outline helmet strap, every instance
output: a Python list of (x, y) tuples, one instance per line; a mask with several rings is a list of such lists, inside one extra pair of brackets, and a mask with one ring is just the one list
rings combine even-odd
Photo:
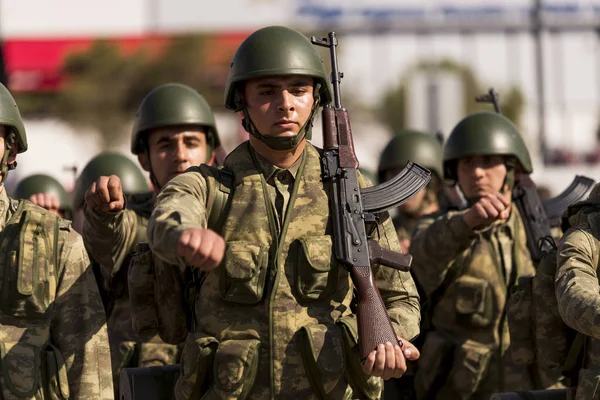
[(0, 165), (0, 173), (1, 175), (0, 180), (0, 184), (4, 183), (7, 177), (9, 171), (15, 169), (17, 165), (16, 161), (9, 165), (8, 163), (8, 159), (10, 156), (11, 151), (16, 141), (16, 136), (14, 132), (10, 131), (4, 142), (4, 153)]

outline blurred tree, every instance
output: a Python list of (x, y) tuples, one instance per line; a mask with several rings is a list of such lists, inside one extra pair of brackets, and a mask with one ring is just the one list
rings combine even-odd
[(158, 54), (151, 49), (143, 47), (131, 54), (124, 55), (117, 44), (98, 40), (88, 51), (70, 54), (63, 66), (66, 81), (60, 92), (53, 94), (42, 93), (21, 95), (17, 100), (23, 101), (25, 115), (54, 114), (76, 128), (93, 128), (101, 134), (104, 148), (109, 149), (121, 144), (129, 138), (130, 126), (139, 105), (144, 96), (156, 86), (170, 82), (178, 82), (189, 85), (199, 91), (214, 108), (222, 107), (224, 85), (229, 65), (223, 65), (222, 59), (232, 59), (228, 55), (212, 60), (208, 56), (213, 49), (207, 48), (207, 37), (200, 35), (188, 35), (174, 38), (164, 50)]
[[(407, 86), (411, 79), (418, 73), (448, 73), (457, 75), (462, 82), (463, 90), (460, 96), (467, 114), (478, 110), (487, 109), (493, 110), (492, 106), (475, 102), (475, 97), (485, 92), (485, 86), (480, 85), (474, 73), (468, 66), (459, 64), (451, 60), (443, 60), (439, 61), (422, 61), (411, 67), (403, 74), (399, 83), (384, 93), (379, 103), (378, 114), (382, 121), (394, 132), (408, 127), (407, 114)], [(522, 91), (516, 87), (511, 87), (505, 92), (499, 91), (502, 113), (518, 125), (523, 111), (525, 100)]]

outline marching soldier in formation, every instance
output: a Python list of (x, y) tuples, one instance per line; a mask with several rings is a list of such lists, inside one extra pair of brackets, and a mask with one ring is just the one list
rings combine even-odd
[[(252, 34), (240, 45), (233, 59), (226, 86), (226, 108), (243, 113), (243, 127), (250, 133), (250, 138), (228, 155), (222, 169), (200, 166), (174, 178), (161, 190), (148, 225), (148, 240), (155, 256), (184, 271), (188, 265), (202, 272), (192, 304), (191, 327), (182, 355), (181, 376), (176, 386), (176, 399), (219, 398), (256, 399), (283, 398), (380, 398), (381, 380), (402, 376), (406, 367), (406, 358), (417, 359), (418, 351), (405, 339), (403, 348), (389, 343), (372, 352), (362, 365), (356, 346), (356, 319), (351, 310), (352, 286), (349, 273), (336, 262), (333, 253), (328, 194), (322, 180), (318, 149), (308, 142), (314, 117), (320, 107), (331, 102), (331, 93), (323, 63), (310, 41), (297, 31), (282, 27), (267, 27)], [(375, 266), (374, 275), (398, 337), (410, 339), (418, 335), (419, 307), (415, 285), (409, 273)], [(207, 204), (215, 192), (226, 186), (226, 176), (232, 185), (227, 212), (219, 233), (207, 228), (207, 218), (213, 211)], [(389, 219), (379, 226), (374, 238), (384, 246), (399, 252), (400, 247)]]
[[(137, 113), (131, 137), (131, 152), (137, 156), (142, 167), (149, 172), (155, 190), (128, 195), (127, 187), (140, 181), (136, 173), (94, 175), (94, 181), (86, 180), (86, 185), (81, 193), (85, 193), (85, 221), (83, 231), (86, 246), (94, 261), (98, 263), (106, 289), (110, 292), (114, 304), (108, 319), (115, 384), (119, 378), (119, 373), (122, 368), (133, 366), (150, 366), (175, 364), (178, 360), (178, 346), (162, 342), (159, 337), (152, 333), (144, 335), (135, 332), (132, 325), (127, 280), (129, 258), (138, 243), (146, 241), (146, 225), (155, 203), (156, 193), (172, 178), (182, 173), (190, 167), (212, 162), (215, 148), (220, 145), (214, 118), (211, 108), (201, 95), (188, 86), (172, 83), (157, 87), (144, 98)], [(128, 169), (137, 168), (131, 161), (127, 160), (131, 165)]]
[[(71, 398), (76, 399), (113, 399), (109, 348), (102, 302), (82, 239), (72, 228), (70, 222), (26, 200), (15, 200), (8, 197), (3, 183), (0, 187), (0, 216), (2, 235), (0, 242), (2, 299), (0, 309), (0, 341), (2, 350), (0, 368), (0, 398), (11, 399)], [(2, 151), (0, 170), (2, 182), (6, 179), (8, 172), (16, 167), (17, 154), (27, 151), (27, 139), (22, 119), (14, 99), (6, 88), (0, 84), (0, 147)]]
[(510, 341), (505, 311), (507, 297), (520, 276), (529, 276), (536, 273), (527, 249), (524, 225), (517, 209), (512, 206), (511, 193), (519, 173), (532, 173), (532, 165), (528, 151), (516, 127), (508, 119), (498, 114), (483, 112), (467, 116), (455, 126), (444, 147), (444, 178), (456, 182), (468, 202), (468, 209), (423, 218), (419, 223), (412, 239), (411, 252), (414, 257), (412, 271), (425, 294), (429, 329), (426, 335), (415, 379), (415, 388), (419, 399), (488, 399), (493, 392), (527, 390), (532, 388), (533, 382), (529, 372), (524, 366), (515, 365), (507, 352)]

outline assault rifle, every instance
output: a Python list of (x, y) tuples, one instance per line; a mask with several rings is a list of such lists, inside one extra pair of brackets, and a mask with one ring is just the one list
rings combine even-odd
[(348, 113), (341, 105), (340, 84), (343, 74), (338, 71), (336, 48), (338, 43), (335, 32), (329, 32), (328, 38), (310, 38), (313, 44), (329, 48), (332, 68), (331, 79), (334, 103), (324, 107), (322, 113), (324, 150), (321, 159), (323, 180), (331, 185), (331, 192), (329, 201), (333, 222), (334, 248), (336, 259), (349, 271), (357, 293), (357, 312), (360, 354), (363, 361), (378, 345), (387, 343), (400, 344), (393, 328), (381, 296), (373, 280), (372, 265), (377, 264), (405, 271), (409, 270), (413, 257), (383, 248), (374, 240), (370, 240), (367, 231), (367, 224), (373, 227), (379, 218), (378, 214), (403, 203), (421, 190), (430, 180), (430, 171), (416, 164), (410, 162), (395, 178), (385, 183), (369, 188), (360, 189), (357, 172), (359, 165), (354, 149), (352, 133)]
[[(523, 219), (527, 238), (527, 245), (533, 261), (536, 266), (550, 249), (556, 245), (551, 234), (551, 220), (560, 216), (570, 204), (586, 199), (596, 181), (583, 176), (576, 176), (570, 186), (558, 196), (543, 202), (540, 198), (535, 184), (529, 175), (523, 175), (515, 183), (512, 195), (513, 201), (516, 205)], [(493, 104), (496, 113), (501, 114), (498, 93), (491, 87), (487, 94), (475, 97), (477, 102), (488, 102)]]

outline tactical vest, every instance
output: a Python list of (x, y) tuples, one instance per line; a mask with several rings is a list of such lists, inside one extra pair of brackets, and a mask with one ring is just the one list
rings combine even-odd
[[(201, 172), (207, 181), (209, 221), (223, 219), (221, 234), (228, 244), (222, 266), (202, 277), (199, 296), (193, 296), (193, 309), (182, 360), (181, 377), (176, 386), (177, 396), (187, 398), (223, 396), (245, 399), (252, 390), (252, 398), (269, 398), (272, 393), (297, 393), (300, 398), (311, 398), (316, 393), (319, 398), (350, 398), (353, 389), (360, 398), (378, 398), (381, 388), (380, 378), (366, 378), (362, 372), (358, 354), (356, 326), (350, 311), (352, 288), (348, 272), (337, 263), (332, 252), (328, 197), (322, 182), (318, 151), (311, 146), (307, 147), (283, 222), (277, 221), (263, 176), (252, 159), (248, 144), (243, 144), (228, 157), (222, 170), (201, 166)], [(166, 287), (166, 276), (156, 277), (166, 270), (156, 258), (146, 274), (155, 276), (145, 287), (155, 291), (154, 304), (158, 304), (159, 286)], [(228, 186), (218, 180), (223, 171), (241, 171), (233, 177), (234, 189), (228, 196), (215, 195), (216, 191)], [(156, 307), (146, 307), (145, 328), (155, 329), (164, 324)], [(167, 320), (181, 328), (183, 319), (175, 309), (185, 309), (181, 300), (171, 299), (173, 307)], [(171, 274), (170, 279), (180, 285), (187, 279), (183, 271), (174, 265), (169, 271), (178, 270), (178, 274)], [(227, 204), (227, 212), (215, 213), (215, 203)]]
[(14, 213), (0, 233), (0, 282), (1, 286), (0, 319), (1, 370), (0, 379), (1, 396), (4, 400), (23, 399), (69, 399), (69, 388), (64, 360), (61, 354), (50, 342), (50, 326), (52, 322), (52, 305), (55, 299), (59, 275), (58, 254), (59, 231), (69, 229), (70, 222), (59, 218), (27, 201), (10, 200), (10, 210)]
[[(515, 277), (532, 274), (534, 270), (526, 247), (525, 231), (517, 210), (513, 209), (515, 213), (514, 218), (513, 241), (511, 251), (512, 263), (511, 276), (505, 279), (502, 265), (498, 264), (496, 252), (488, 236), (492, 231), (479, 232), (469, 247), (456, 257), (445, 276), (443, 283), (435, 290), (427, 301), (422, 332), (429, 330), (425, 337), (415, 379), (415, 386), (419, 399), (447, 398), (468, 399), (478, 390), (492, 367), (499, 370), (504, 368), (499, 357), (512, 342), (504, 330), (505, 322), (504, 312), (508, 294), (507, 286), (516, 280)], [(497, 365), (490, 364), (494, 358)]]

